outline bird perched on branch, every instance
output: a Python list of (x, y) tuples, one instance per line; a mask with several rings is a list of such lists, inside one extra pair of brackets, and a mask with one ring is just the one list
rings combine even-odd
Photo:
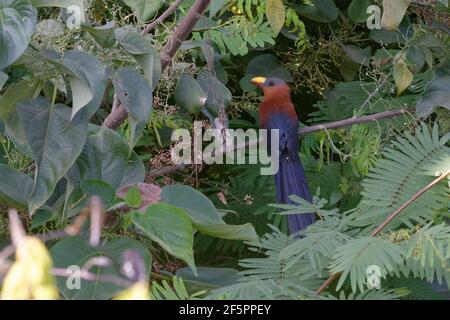
[[(268, 135), (268, 140), (270, 144), (270, 130), (275, 129), (279, 129), (279, 151), (277, 156), (279, 157), (279, 169), (275, 176), (277, 202), (281, 204), (293, 204), (289, 198), (292, 194), (298, 196), (312, 203), (312, 197), (307, 184), (305, 173), (298, 154), (299, 148), (299, 135), (298, 137), (299, 123), (298, 118), (293, 104), (291, 100), (290, 90), (287, 84), (283, 81), (277, 78), (271, 77), (267, 78), (259, 77), (255, 77), (251, 82), (262, 89), (264, 93), (264, 98), (260, 108), (260, 128), (269, 130)], [(289, 232), (292, 234), (304, 229), (315, 222), (315, 217), (311, 212), (306, 214), (288, 215), (288, 222)], [(272, 150), (269, 146), (268, 150)]]

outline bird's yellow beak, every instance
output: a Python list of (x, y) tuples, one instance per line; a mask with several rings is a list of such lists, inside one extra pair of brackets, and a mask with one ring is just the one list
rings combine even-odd
[(262, 87), (264, 84), (266, 80), (266, 78), (262, 77), (256, 77), (251, 80), (251, 83), (259, 87)]

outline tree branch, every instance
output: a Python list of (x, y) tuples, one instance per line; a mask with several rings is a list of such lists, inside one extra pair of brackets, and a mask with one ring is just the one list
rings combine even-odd
[[(406, 109), (391, 110), (364, 116), (358, 117), (354, 117), (324, 124), (301, 128), (299, 131), (300, 136), (307, 134), (326, 130), (339, 128), (363, 123), (374, 122), (380, 120), (399, 116), (404, 115), (411, 112), (413, 110), (404, 108)], [(186, 164), (180, 164), (175, 166), (169, 166), (154, 170), (150, 171), (146, 176), (147, 179), (152, 179), (156, 177), (172, 173), (177, 171), (182, 170), (190, 166)], [(234, 150), (238, 150), (252, 146), (256, 145), (258, 142), (258, 140), (254, 140), (236, 146)]]
[(370, 115), (363, 116), (359, 117), (354, 117), (346, 119), (324, 124), (301, 128), (299, 131), (299, 134), (302, 135), (315, 132), (349, 126), (356, 124), (366, 123), (399, 116), (409, 113), (413, 110), (410, 109), (400, 109), (394, 110), (386, 111)]
[[(445, 173), (438, 177), (429, 184), (420, 190), (401, 206), (387, 217), (385, 221), (376, 229), (375, 229), (371, 235), (371, 237), (375, 237), (397, 216), (407, 207), (420, 197), (424, 193), (430, 189), (434, 186), (442, 181), (449, 175), (450, 175), (450, 171), (445, 172)], [(335, 280), (340, 277), (340, 273), (335, 273), (330, 276), (320, 287), (316, 292), (317, 295), (319, 295)]]
[[(208, 6), (211, 0), (197, 0), (191, 9), (183, 20), (170, 36), (166, 44), (161, 51), (160, 55), (162, 68), (162, 72), (168, 66), (183, 42), (191, 32), (197, 22)], [(117, 129), (127, 118), (127, 112), (124, 106), (120, 105), (117, 109), (108, 116), (103, 123), (103, 127), (113, 129)]]
[(183, 0), (176, 0), (163, 14), (155, 20), (147, 25), (145, 29), (143, 30), (141, 34), (144, 35), (148, 33), (153, 29), (159, 24), (163, 23), (166, 18), (168, 17), (176, 10)]

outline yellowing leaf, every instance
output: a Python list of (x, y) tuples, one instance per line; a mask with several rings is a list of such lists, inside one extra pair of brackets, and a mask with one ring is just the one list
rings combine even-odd
[(59, 298), (58, 291), (55, 285), (54, 279), (51, 273), (51, 269), (53, 264), (46, 247), (40, 240), (32, 237), (25, 237), (18, 245), (16, 252), (16, 260), (9, 271), (5, 278), (1, 294), (2, 299), (7, 300), (55, 300)]
[(410, 0), (383, 0), (383, 13), (381, 21), (382, 27), (387, 30), (395, 30), (400, 24), (407, 9), (410, 4)]
[(147, 284), (144, 282), (138, 282), (131, 287), (121, 292), (118, 296), (113, 299), (115, 300), (151, 300), (151, 298)]
[(401, 54), (396, 57), (393, 70), (393, 75), (395, 83), (396, 83), (398, 94), (399, 95), (411, 84), (414, 78), (413, 74), (412, 74), (407, 65), (403, 54)]
[(286, 12), (282, 0), (267, 0), (266, 3), (266, 15), (269, 23), (275, 35), (276, 35), (280, 32), (283, 27), (285, 20)]

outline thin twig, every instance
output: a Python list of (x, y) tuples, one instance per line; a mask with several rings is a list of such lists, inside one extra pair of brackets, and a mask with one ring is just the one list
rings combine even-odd
[(99, 246), (101, 237), (102, 226), (103, 222), (103, 212), (101, 200), (98, 196), (93, 196), (90, 201), (90, 219), (91, 223), (90, 228), (90, 245), (94, 247)]
[(176, 10), (183, 0), (176, 0), (164, 13), (155, 20), (147, 25), (145, 29), (140, 34), (144, 35), (148, 33), (152, 30), (158, 25), (163, 23), (167, 17), (168, 18)]
[[(167, 68), (184, 40), (188, 37), (195, 25), (210, 3), (211, 0), (197, 0), (192, 7), (186, 16), (179, 25), (173, 32), (169, 38), (166, 44), (161, 51), (160, 55), (162, 70), (163, 71)], [(111, 112), (105, 120), (102, 126), (114, 130), (118, 128), (127, 118), (127, 111), (123, 105), (121, 105), (113, 112)]]
[[(89, 281), (95, 281), (112, 283), (119, 286), (126, 288), (130, 287), (133, 283), (124, 279), (111, 275), (107, 275), (95, 274), (84, 270), (80, 270), (79, 277), (84, 280)], [(69, 270), (61, 268), (51, 268), (51, 272), (54, 276), (67, 278), (73, 276), (73, 273)]]
[[(358, 124), (378, 121), (383, 119), (395, 117), (407, 114), (413, 110), (404, 108), (406, 109), (391, 110), (365, 116), (359, 117), (354, 117), (329, 123), (316, 125), (302, 128), (298, 131), (300, 136), (307, 134), (326, 130), (339, 128), (353, 125)], [(180, 164), (175, 166), (169, 166), (154, 170), (150, 171), (146, 176), (147, 179), (152, 179), (156, 177), (172, 173), (181, 170), (191, 166), (187, 164)], [(245, 148), (252, 147), (258, 144), (259, 140), (252, 140), (244, 143), (239, 144), (235, 146), (234, 151), (240, 150)]]
[[(387, 217), (387, 219), (376, 229), (375, 229), (371, 235), (371, 237), (375, 237), (399, 214), (407, 207), (420, 197), (424, 193), (430, 189), (434, 186), (442, 181), (449, 175), (450, 175), (450, 171), (448, 171), (438, 177), (426, 186), (420, 190), (401, 206)], [(324, 282), (316, 292), (317, 295), (319, 295), (335, 280), (340, 276), (340, 273), (334, 273)]]

